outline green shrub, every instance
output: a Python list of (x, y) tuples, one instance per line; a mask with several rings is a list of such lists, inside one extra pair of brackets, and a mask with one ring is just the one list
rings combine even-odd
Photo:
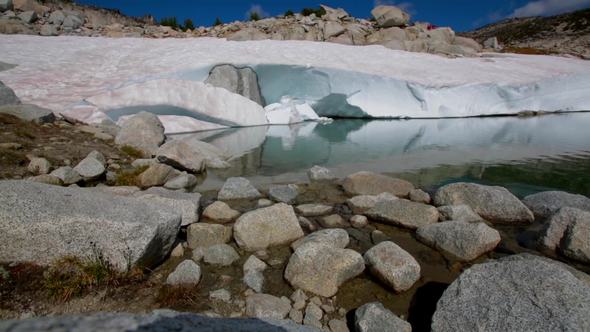
[(214, 26), (218, 26), (223, 24), (223, 23), (219, 17), (217, 17), (214, 23)]
[(184, 31), (190, 30), (194, 30), (195, 28), (193, 22), (190, 18), (186, 18), (188, 19), (185, 19), (182, 29)]
[(287, 10), (284, 15), (284, 17), (290, 17), (294, 16), (294, 12), (291, 10)]
[(250, 20), (253, 21), (257, 21), (261, 19), (260, 14), (257, 12), (254, 11), (250, 12)]
[(160, 25), (164, 26), (168, 26), (173, 28), (174, 29), (178, 29), (179, 27), (176, 17), (165, 17), (160, 20)]
[(309, 15), (314, 14), (317, 16), (315, 17), (320, 17), (326, 14), (326, 12), (324, 8), (320, 7), (316, 8), (306, 8), (302, 9), (301, 14), (304, 16), (311, 16)]
[(144, 154), (139, 150), (133, 147), (128, 145), (125, 145), (120, 147), (120, 150), (131, 157), (136, 158), (143, 158)]

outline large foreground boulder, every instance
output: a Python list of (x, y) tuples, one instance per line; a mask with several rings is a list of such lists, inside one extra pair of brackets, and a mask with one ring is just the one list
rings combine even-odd
[(590, 286), (580, 280), (560, 265), (546, 260), (536, 259), (523, 259), (513, 260), (507, 259), (475, 265), (466, 271), (447, 288), (437, 305), (437, 309), (432, 320), (432, 331), (586, 331), (590, 329)]
[(459, 205), (464, 204), (470, 207), (479, 215), (490, 222), (508, 224), (531, 223), (534, 219), (533, 213), (516, 197), (503, 187), (482, 185), (471, 183), (454, 183), (441, 187), (436, 193), (434, 199), (435, 205), (439, 206), (446, 205)]
[(590, 198), (580, 195), (559, 191), (547, 191), (527, 196), (523, 199), (523, 203), (537, 216), (541, 218), (547, 218), (563, 207), (571, 207), (583, 210), (590, 211)]
[(313, 328), (296, 324), (289, 320), (212, 318), (190, 313), (181, 313), (169, 310), (157, 310), (151, 313), (138, 315), (122, 313), (102, 313), (90, 315), (48, 317), (23, 320), (14, 320), (0, 321), (0, 331), (45, 331), (49, 332), (70, 331), (101, 332), (107, 330), (112, 332), (151, 331), (208, 331), (215, 332), (219, 331), (266, 332), (315, 332), (320, 331)]
[(115, 144), (122, 146), (130, 146), (142, 152), (146, 157), (150, 157), (156, 153), (158, 148), (165, 140), (164, 131), (164, 127), (156, 115), (142, 111), (121, 123), (121, 129), (115, 139)]
[(343, 180), (343, 187), (346, 192), (351, 195), (376, 195), (387, 192), (399, 197), (408, 197), (410, 191), (414, 189), (413, 185), (407, 181), (386, 176), (370, 172), (362, 171), (350, 175)]
[(55, 115), (51, 110), (34, 105), (30, 104), (18, 104), (16, 105), (10, 105), (0, 106), (0, 113), (12, 115), (22, 120), (27, 121), (31, 121), (39, 124), (50, 123), (55, 121)]
[(238, 218), (234, 225), (234, 237), (237, 244), (243, 249), (249, 251), (263, 250), (269, 247), (290, 243), (304, 236), (303, 231), (291, 206), (283, 203), (279, 203), (272, 206), (251, 211), (244, 214)]
[(0, 106), (6, 105), (19, 104), (20, 104), (20, 100), (16, 95), (12, 89), (5, 85), (0, 81)]
[(208, 77), (204, 82), (214, 86), (222, 88), (234, 93), (239, 94), (263, 106), (265, 105), (260, 89), (256, 72), (251, 67), (238, 67), (228, 64), (216, 66), (211, 70)]
[(0, 181), (0, 262), (32, 262), (43, 265), (51, 264), (55, 259), (65, 256), (90, 257), (97, 254), (101, 254), (118, 269), (123, 270), (131, 266), (153, 267), (164, 259), (170, 251), (175, 240), (180, 226), (181, 216), (176, 211), (142, 202), (135, 199), (112, 195), (101, 191), (76, 188), (66, 188), (25, 181)]

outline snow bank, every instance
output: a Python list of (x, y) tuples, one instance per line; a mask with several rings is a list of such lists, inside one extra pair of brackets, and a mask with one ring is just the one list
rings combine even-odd
[(320, 117), (308, 103), (304, 101), (295, 100), (288, 96), (283, 96), (278, 103), (273, 103), (265, 107), (266, 116), (269, 124), (282, 125), (286, 125), (304, 122), (305, 121), (313, 121), (324, 122), (331, 121), (331, 119)]
[[(252, 66), (257, 69), (263, 93), (268, 102), (277, 102), (286, 95), (308, 102), (320, 116), (385, 117), (457, 117), (516, 113), (524, 110), (565, 111), (590, 110), (590, 66), (587, 61), (562, 57), (498, 54), (477, 58), (450, 59), (435, 55), (390, 50), (381, 46), (351, 46), (301, 41), (263, 41), (233, 42), (210, 38), (176, 39), (118, 39), (75, 37), (46, 37), (15, 35), (0, 35), (1, 55), (4, 62), (19, 64), (16, 68), (0, 73), (0, 80), (12, 88), (24, 102), (33, 103), (59, 111), (81, 111), (73, 107), (86, 99), (98, 107), (95, 111), (113, 115), (115, 107), (157, 106), (170, 105), (188, 112), (198, 120), (225, 126), (237, 125), (244, 126), (265, 123), (266, 117), (262, 109), (254, 107), (242, 99), (199, 84), (214, 65), (221, 63)], [(85, 116), (96, 118), (101, 116), (84, 108)]]

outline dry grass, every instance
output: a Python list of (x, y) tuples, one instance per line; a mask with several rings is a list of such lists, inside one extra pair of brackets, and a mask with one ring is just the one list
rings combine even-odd
[(197, 287), (181, 286), (176, 286), (164, 285), (159, 289), (156, 301), (162, 308), (170, 308), (176, 310), (187, 310), (198, 305), (200, 301)]
[(138, 159), (139, 158), (143, 158), (144, 156), (143, 152), (133, 147), (128, 145), (123, 145), (125, 146), (120, 147), (120, 150), (125, 153), (131, 157)]

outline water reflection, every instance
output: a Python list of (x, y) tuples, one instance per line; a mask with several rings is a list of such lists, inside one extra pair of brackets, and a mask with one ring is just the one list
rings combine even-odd
[[(305, 181), (305, 170), (314, 165), (321, 165), (331, 168), (340, 177), (359, 170), (367, 170), (384, 173), (400, 174), (419, 179), (431, 178), (430, 183), (420, 183), (424, 186), (454, 178), (469, 177), (481, 178), (492, 167), (506, 167), (510, 170), (529, 169), (531, 165), (540, 165), (550, 173), (561, 174), (588, 180), (580, 175), (562, 167), (572, 160), (590, 161), (590, 113), (575, 113), (526, 118), (513, 117), (407, 120), (337, 120), (330, 124), (305, 123), (295, 126), (267, 126), (211, 131), (192, 134), (195, 138), (206, 141), (230, 152), (235, 168), (210, 175), (204, 186), (217, 187), (226, 176), (246, 176), (259, 183), (267, 183), (281, 181)], [(507, 169), (499, 173), (496, 169), (493, 182), (511, 182)], [(525, 172), (519, 171), (518, 182), (526, 180)], [(588, 168), (581, 170), (587, 178)], [(552, 183), (552, 188), (560, 183)]]

